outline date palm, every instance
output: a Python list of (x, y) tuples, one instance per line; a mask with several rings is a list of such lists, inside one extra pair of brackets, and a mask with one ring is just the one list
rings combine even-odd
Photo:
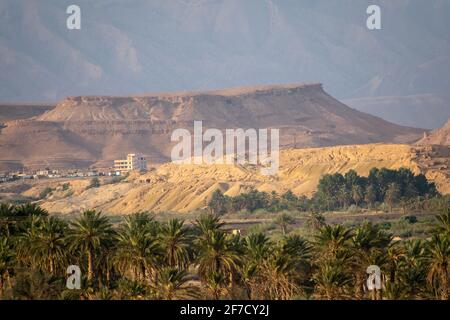
[(406, 289), (402, 283), (393, 282), (389, 280), (385, 282), (383, 293), (384, 291), (384, 298), (388, 300), (405, 300), (409, 298), (407, 289)]
[(159, 270), (157, 280), (154, 286), (152, 286), (153, 291), (157, 299), (168, 300), (178, 300), (191, 299), (197, 297), (197, 293), (198, 289), (193, 286), (188, 284), (187, 272), (173, 267), (166, 267)]
[(232, 283), (233, 276), (236, 272), (241, 259), (230, 241), (227, 237), (226, 233), (220, 230), (214, 230), (206, 234), (204, 239), (199, 242), (198, 247), (199, 251), (196, 264), (197, 264), (199, 276), (205, 281), (210, 274), (220, 274), (229, 280), (228, 284)]
[(355, 231), (350, 241), (350, 248), (352, 255), (351, 263), (355, 280), (354, 282), (355, 286), (354, 290), (356, 299), (361, 299), (363, 294), (364, 279), (366, 276), (366, 270), (369, 265), (376, 265), (380, 266), (384, 264), (385, 250), (391, 241), (391, 236), (387, 234), (376, 226), (369, 222), (365, 222), (361, 227), (355, 229)]
[(339, 260), (336, 260), (332, 262), (325, 262), (320, 265), (316, 273), (314, 274), (313, 279), (315, 283), (315, 287), (316, 293), (319, 297), (322, 297), (328, 300), (342, 299), (347, 297), (346, 292), (351, 283), (351, 277), (346, 271), (342, 264)]
[(398, 272), (399, 280), (404, 283), (409, 290), (409, 296), (420, 296), (421, 292), (426, 284), (427, 271), (426, 260), (426, 249), (423, 241), (419, 240), (410, 240), (404, 244), (404, 253), (402, 256), (398, 266)]
[(20, 205), (15, 207), (14, 212), (15, 217), (20, 217), (39, 216), (48, 216), (48, 212), (44, 209), (39, 206), (39, 205), (32, 203), (25, 203), (27, 204)]
[(65, 239), (68, 228), (67, 224), (55, 217), (51, 217), (43, 219), (34, 238), (33, 244), (31, 242), (30, 252), (43, 270), (47, 271), (50, 275), (56, 275), (57, 268), (61, 270), (61, 266), (63, 266), (67, 256), (68, 251)]
[(397, 281), (397, 271), (399, 267), (400, 261), (403, 259), (404, 255), (404, 247), (401, 246), (396, 243), (392, 243), (387, 249), (386, 254), (388, 273), (389, 271), (389, 278), (388, 280), (392, 283), (398, 282)]
[(352, 230), (348, 229), (341, 225), (326, 225), (320, 229), (318, 234), (315, 237), (315, 241), (314, 243), (319, 252), (319, 256), (325, 257), (334, 256), (338, 253), (338, 251), (347, 247), (348, 247), (348, 242), (352, 236)]
[(429, 266), (427, 278), (429, 284), (434, 287), (439, 294), (441, 300), (449, 300), (449, 272), (450, 250), (450, 240), (449, 236), (436, 234), (432, 238), (428, 245), (428, 260)]
[(40, 232), (41, 226), (42, 228), (43, 218), (39, 216), (31, 216), (22, 221), (21, 226), (22, 231), (18, 234), (17, 239), (16, 252), (16, 259), (18, 264), (27, 268), (36, 269), (40, 265), (39, 261), (39, 257), (33, 252), (33, 247)]
[(300, 292), (300, 290), (293, 278), (295, 271), (295, 265), (290, 262), (292, 262), (289, 255), (285, 254), (281, 248), (275, 248), (270, 254), (268, 258), (264, 259), (261, 263), (260, 271), (257, 275), (257, 280), (253, 289), (253, 291), (258, 299), (280, 300), (286, 300), (291, 299), (296, 294)]
[(5, 236), (1, 236), (0, 239), (0, 299), (3, 298), (5, 282), (9, 277), (11, 270), (13, 270), (14, 262), (14, 252), (12, 244), (10, 239)]
[(206, 213), (202, 213), (198, 219), (196, 219), (194, 224), (195, 230), (200, 238), (205, 238), (207, 234), (213, 231), (215, 231), (220, 230), (223, 225), (224, 225), (220, 220), (220, 218), (216, 215)]
[(5, 234), (10, 234), (11, 230), (10, 230), (13, 223), (14, 211), (14, 207), (13, 205), (1, 203), (0, 206), (0, 232), (4, 233)]
[(208, 274), (204, 280), (204, 283), (209, 293), (209, 294), (213, 299), (214, 300), (218, 300), (227, 293), (227, 278), (224, 274), (216, 272), (212, 272)]
[(298, 235), (293, 235), (286, 237), (283, 241), (281, 249), (281, 254), (287, 258), (287, 262), (292, 270), (292, 275), (293, 279), (299, 283), (306, 282), (310, 277), (311, 268), (312, 246), (307, 240)]
[(25, 221), (31, 217), (40, 217), (47, 216), (48, 212), (40, 207), (36, 204), (27, 203), (27, 204), (20, 205), (16, 206), (8, 204), (0, 204), (0, 230), (4, 229), (6, 233), (10, 233), (18, 230), (18, 227), (22, 226)]
[(92, 281), (95, 275), (95, 255), (97, 250), (99, 250), (106, 245), (108, 241), (112, 238), (114, 233), (112, 227), (112, 226), (107, 217), (103, 216), (101, 213), (94, 210), (87, 210), (82, 213), (80, 217), (70, 224), (71, 226), (70, 233), (68, 239), (71, 244), (71, 248), (75, 250), (79, 250), (87, 256), (88, 262), (88, 273), (87, 277), (88, 281)]
[(450, 207), (448, 207), (448, 208), (438, 215), (436, 217), (438, 221), (438, 225), (436, 229), (436, 232), (441, 233), (443, 233), (449, 236), (450, 236)]
[(117, 251), (115, 256), (115, 260), (118, 264), (119, 268), (124, 271), (134, 269), (136, 275), (140, 274), (141, 280), (145, 279), (147, 275), (152, 276), (158, 264), (158, 260), (161, 255), (161, 250), (154, 232), (154, 220), (146, 213), (136, 213), (125, 218), (125, 223), (120, 226), (117, 235)]
[(244, 238), (243, 244), (244, 248), (244, 259), (240, 273), (241, 279), (244, 285), (248, 298), (252, 300), (252, 291), (262, 266), (262, 262), (267, 259), (270, 253), (271, 249), (271, 245), (270, 241), (268, 237), (261, 233), (253, 233)]
[(190, 232), (188, 228), (184, 226), (184, 222), (180, 220), (176, 219), (172, 219), (162, 226), (159, 234), (160, 242), (162, 248), (166, 258), (166, 262), (171, 268), (177, 267), (182, 269), (187, 267), (189, 263), (191, 243), (191, 237)]
[(265, 235), (261, 233), (253, 233), (245, 237), (244, 241), (245, 251), (247, 258), (256, 264), (260, 263), (264, 259), (270, 254), (271, 244), (269, 238)]

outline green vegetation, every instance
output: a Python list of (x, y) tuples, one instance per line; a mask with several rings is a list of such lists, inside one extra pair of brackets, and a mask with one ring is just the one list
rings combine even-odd
[(45, 188), (45, 189), (41, 191), (39, 195), (39, 199), (44, 199), (54, 191), (52, 188), (48, 187)]
[[(161, 222), (148, 213), (136, 213), (115, 224), (99, 212), (88, 210), (69, 222), (56, 217), (49, 217), (46, 211), (33, 204), (16, 206), (1, 204), (0, 212), (0, 299), (270, 299), (448, 299), (450, 246), (450, 206), (429, 222), (427, 238), (404, 241), (394, 241), (391, 232), (398, 225), (418, 227), (422, 222), (412, 216), (393, 222), (372, 223), (364, 222), (350, 226), (339, 224), (327, 224), (322, 214), (312, 213), (306, 224), (309, 231), (309, 237), (302, 237), (293, 226), (295, 216), (284, 213), (275, 218), (279, 237), (270, 237), (260, 232), (253, 232), (243, 236), (225, 231), (225, 225), (218, 215), (203, 213), (189, 224), (180, 219), (171, 219)], [(365, 289), (366, 267), (373, 264), (379, 265), (383, 272), (383, 289), (371, 294)], [(83, 281), (82, 290), (69, 290), (65, 288), (65, 271), (69, 264), (77, 264), (82, 268)]]
[(101, 186), (100, 181), (98, 177), (93, 177), (95, 178), (92, 178), (90, 183), (88, 187), (87, 188), (87, 189), (94, 188), (99, 188)]
[(450, 196), (442, 197), (436, 190), (434, 183), (429, 183), (423, 174), (415, 175), (408, 169), (402, 168), (398, 170), (381, 169), (373, 168), (368, 177), (362, 177), (352, 170), (343, 175), (339, 173), (324, 175), (319, 181), (316, 194), (311, 198), (303, 196), (298, 197), (289, 191), (279, 196), (276, 192), (268, 193), (255, 190), (233, 197), (226, 196), (219, 190), (215, 191), (208, 205), (213, 214), (222, 214), (242, 211), (253, 212), (259, 209), (263, 209), (269, 212), (279, 212), (285, 210), (307, 212), (311, 211), (320, 212), (335, 210), (345, 210), (351, 213), (359, 213), (361, 208), (371, 209), (378, 208), (384, 211), (393, 211), (394, 206), (399, 206), (404, 212), (417, 210), (440, 211), (450, 202)]
[(71, 185), (69, 184), (71, 183), (64, 183), (62, 187), (63, 192), (64, 191), (68, 191), (69, 190)]
[[(414, 176), (409, 170), (372, 169), (368, 178), (360, 177), (353, 170), (344, 175), (326, 175), (319, 182), (318, 191), (312, 198), (298, 197), (289, 191), (281, 195), (253, 190), (235, 197), (230, 197), (217, 190), (213, 195), (206, 210), (183, 215), (139, 213), (124, 217), (107, 217), (94, 210), (88, 210), (70, 219), (51, 217), (36, 204), (0, 205), (0, 299), (437, 299), (448, 300), (449, 285), (450, 233), (450, 196), (440, 196), (423, 175)], [(82, 290), (68, 290), (65, 286), (66, 268), (73, 263), (81, 267), (82, 277)], [(383, 273), (381, 290), (370, 292), (366, 288), (367, 266), (379, 265)], [(384, 211), (398, 210), (390, 216), (369, 214), (380, 209)], [(100, 186), (98, 178), (93, 178), (90, 187)], [(428, 213), (439, 213), (435, 218)], [(225, 217), (234, 222), (225, 223)]]

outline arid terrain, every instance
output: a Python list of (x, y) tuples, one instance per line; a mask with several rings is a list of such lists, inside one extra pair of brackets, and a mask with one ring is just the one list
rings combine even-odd
[(289, 149), (281, 151), (279, 173), (274, 176), (262, 176), (258, 167), (247, 165), (242, 166), (220, 165), (181, 165), (169, 163), (159, 165), (146, 174), (134, 173), (124, 180), (113, 184), (106, 177), (98, 188), (88, 188), (90, 179), (55, 180), (43, 179), (29, 184), (20, 182), (4, 184), (0, 189), (2, 198), (15, 197), (26, 199), (38, 199), (44, 190), (49, 188), (52, 190), (39, 203), (50, 212), (66, 214), (76, 213), (84, 209), (94, 208), (110, 214), (120, 215), (141, 211), (163, 211), (186, 212), (205, 207), (214, 191), (219, 189), (229, 196), (235, 196), (252, 188), (262, 191), (283, 193), (291, 189), (295, 194), (310, 196), (314, 191), (321, 176), (327, 173), (344, 173), (352, 169), (365, 176), (372, 167), (396, 169), (406, 167), (417, 173), (425, 173), (428, 178), (436, 183), (439, 191), (445, 194), (450, 192), (450, 151), (448, 147), (412, 147), (408, 145), (392, 144), (370, 144), (366, 145), (342, 146), (321, 148)]
[(92, 96), (70, 97), (59, 102), (55, 108), (30, 118), (5, 121), (0, 132), (0, 170), (10, 170), (24, 167), (31, 168), (53, 167), (66, 168), (96, 166), (110, 166), (112, 160), (121, 158), (128, 153), (144, 153), (152, 163), (162, 163), (169, 159), (171, 147), (170, 135), (175, 128), (192, 128), (194, 120), (203, 120), (203, 126), (213, 128), (280, 128), (280, 144), (282, 148), (295, 148), (361, 144), (382, 142), (389, 143), (411, 143), (423, 136), (424, 130), (400, 126), (350, 108), (327, 94), (320, 84), (295, 84), (291, 85), (248, 87), (205, 92), (189, 92), (122, 97)]

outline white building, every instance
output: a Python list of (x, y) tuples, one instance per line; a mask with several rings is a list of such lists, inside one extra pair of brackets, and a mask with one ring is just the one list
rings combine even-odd
[(144, 171), (147, 170), (147, 162), (146, 158), (142, 155), (134, 154), (127, 154), (127, 159), (121, 160), (115, 160), (114, 163), (114, 168), (116, 171), (123, 172), (128, 172), (134, 170)]

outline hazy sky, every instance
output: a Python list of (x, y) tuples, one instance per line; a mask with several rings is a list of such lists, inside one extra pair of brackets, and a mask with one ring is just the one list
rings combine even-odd
[[(54, 101), (68, 95), (103, 94), (123, 95), (132, 93), (208, 89), (246, 85), (300, 82), (322, 82), (326, 90), (339, 98), (349, 98), (392, 95), (397, 96), (427, 93), (444, 95), (450, 86), (450, 1), (396, 0), (382, 1), (342, 0), (303, 1), (295, 0), (88, 0), (1, 0), (0, 5), (0, 101)], [(372, 3), (381, 7), (381, 30), (369, 30), (366, 25), (366, 9)], [(81, 9), (81, 30), (68, 30), (66, 24), (68, 16), (66, 9), (71, 4), (77, 4)]]

